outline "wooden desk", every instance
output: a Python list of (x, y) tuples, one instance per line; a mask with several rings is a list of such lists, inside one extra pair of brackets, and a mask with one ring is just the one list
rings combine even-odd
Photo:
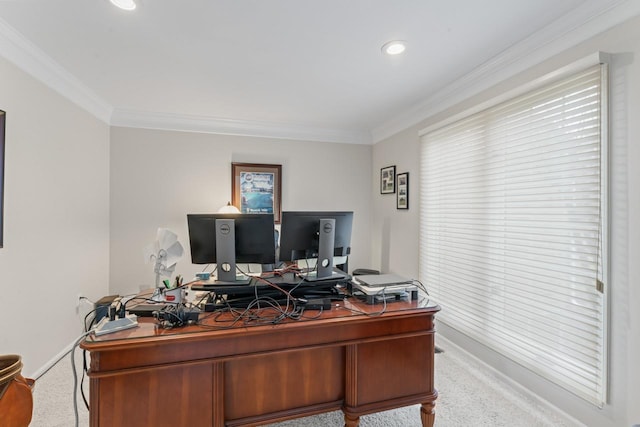
[(434, 315), (440, 308), (423, 299), (418, 301), (388, 303), (385, 314), (375, 315), (382, 305), (371, 306), (351, 300), (333, 304), (332, 309), (314, 320), (290, 321), (276, 325), (251, 326), (239, 325), (223, 329), (212, 318), (202, 321), (211, 328), (196, 326), (168, 330), (157, 327), (153, 319), (141, 318), (139, 327), (99, 337), (90, 337), (80, 345), (90, 352), (90, 421), (92, 426), (134, 425), (139, 426), (252, 426), (342, 409), (347, 427), (358, 427), (360, 415), (421, 403), (420, 415), (423, 426), (434, 426), (434, 409), (437, 392), (434, 388)]

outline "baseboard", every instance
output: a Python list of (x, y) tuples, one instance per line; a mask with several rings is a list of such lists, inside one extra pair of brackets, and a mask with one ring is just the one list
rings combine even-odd
[(30, 375), (27, 375), (27, 377), (32, 378), (36, 380), (43, 376), (45, 374), (58, 363), (68, 354), (69, 354), (74, 347), (76, 343), (78, 338), (76, 338), (69, 344), (60, 352), (46, 363), (40, 368)]
[(586, 427), (586, 425), (570, 415), (539, 395), (530, 390), (476, 356), (440, 334), (436, 334), (436, 345), (446, 353), (447, 347), (453, 347), (458, 351), (492, 373), (498, 381), (502, 382), (506, 387), (510, 387), (531, 400), (541, 407), (555, 414), (569, 425), (580, 427)]

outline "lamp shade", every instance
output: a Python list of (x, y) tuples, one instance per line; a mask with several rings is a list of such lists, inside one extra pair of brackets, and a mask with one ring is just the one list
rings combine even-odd
[(112, 4), (124, 10), (131, 11), (135, 9), (136, 7), (134, 0), (110, 0)]
[(218, 213), (240, 213), (240, 210), (229, 202), (228, 201), (227, 205), (223, 206), (219, 209), (218, 208)]

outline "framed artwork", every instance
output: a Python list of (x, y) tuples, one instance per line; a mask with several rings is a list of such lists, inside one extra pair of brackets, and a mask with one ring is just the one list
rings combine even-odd
[(409, 173), (405, 172), (397, 175), (397, 209), (409, 209)]
[(281, 217), (281, 165), (267, 164), (241, 163), (232, 163), (232, 204), (238, 208), (241, 213), (254, 213), (273, 214), (275, 223), (280, 223)]
[(391, 166), (385, 167), (381, 169), (380, 184), (380, 194), (391, 194), (395, 192), (395, 174), (396, 166)]
[(3, 220), (4, 206), (4, 195), (3, 197), (4, 189), (4, 165), (5, 143), (5, 123), (6, 115), (5, 111), (0, 110), (0, 248), (4, 247), (3, 246), (3, 234), (4, 224)]

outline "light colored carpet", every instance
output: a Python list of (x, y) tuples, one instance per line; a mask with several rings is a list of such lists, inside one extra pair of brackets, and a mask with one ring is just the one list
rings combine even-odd
[[(502, 380), (500, 376), (454, 345), (441, 339), (437, 344), (446, 351), (435, 356), (435, 384), (439, 394), (436, 404), (436, 427), (460, 426), (549, 427), (575, 426), (579, 425), (564, 417), (550, 406), (523, 393)], [(38, 379), (34, 393), (33, 427), (69, 427), (74, 425), (73, 398), (73, 380), (70, 356), (66, 356), (48, 372)], [(409, 407), (363, 416), (360, 423), (361, 427), (420, 427), (419, 404)], [(345, 425), (341, 411), (335, 412), (268, 425), (272, 427), (324, 427)], [(79, 402), (80, 426), (88, 426), (88, 414), (78, 392)], [(81, 351), (77, 350), (76, 359), (80, 375)], [(89, 381), (85, 378), (84, 386), (87, 391)]]

